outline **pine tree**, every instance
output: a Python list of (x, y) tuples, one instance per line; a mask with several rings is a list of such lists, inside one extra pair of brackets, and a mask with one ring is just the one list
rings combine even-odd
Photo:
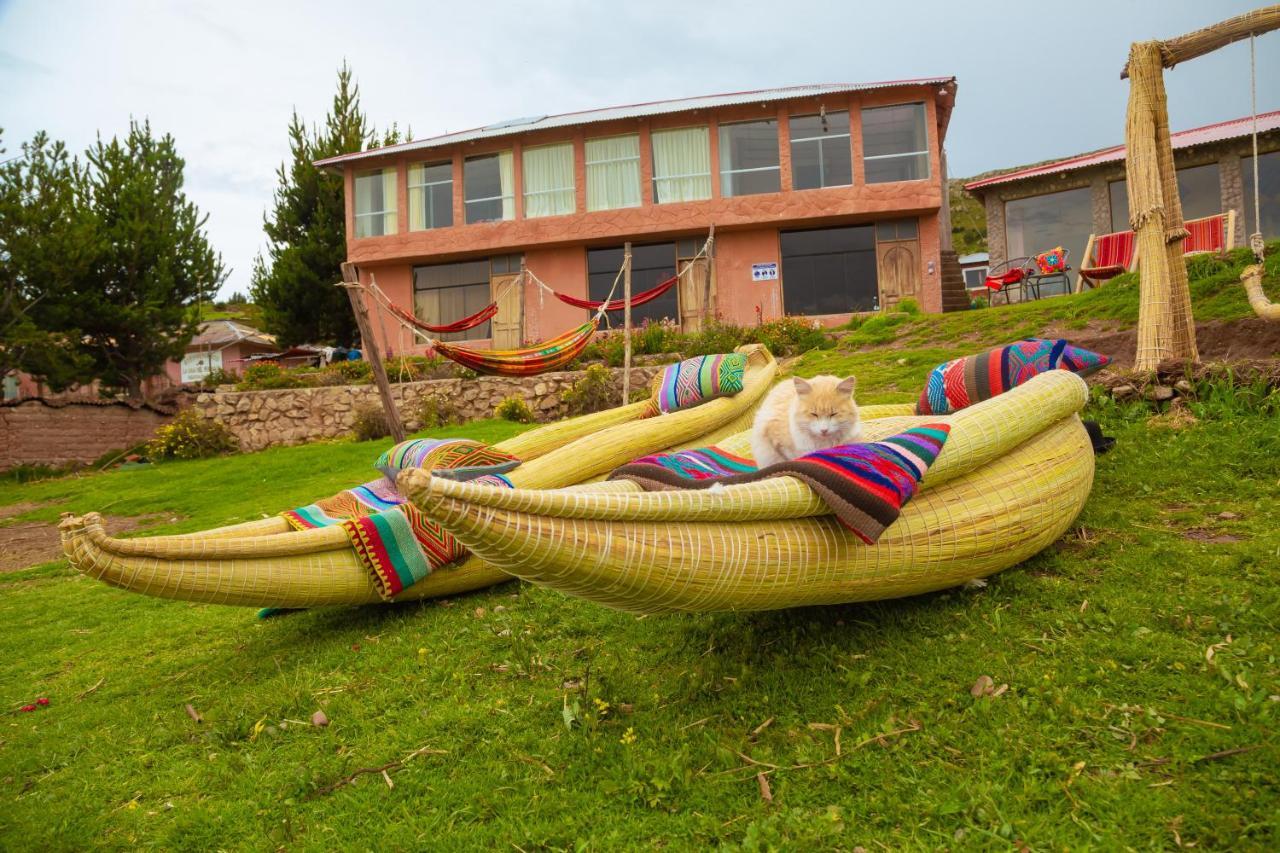
[(277, 169), (278, 184), (272, 213), (264, 217), (264, 229), (268, 238), (267, 259), (260, 255), (255, 259), (250, 290), (254, 300), (262, 309), (266, 330), (276, 335), (282, 344), (313, 343), (353, 344), (357, 337), (357, 329), (346, 292), (333, 284), (341, 279), (340, 265), (346, 258), (344, 185), (341, 177), (322, 172), (313, 165), (314, 161), (400, 140), (396, 126), (380, 138), (359, 107), (359, 89), (345, 61), (338, 73), (338, 88), (322, 129), (309, 130), (295, 110), (288, 129), (291, 159)]

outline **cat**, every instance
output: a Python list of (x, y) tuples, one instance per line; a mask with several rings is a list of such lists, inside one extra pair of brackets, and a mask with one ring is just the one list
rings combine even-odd
[(763, 402), (754, 420), (751, 441), (752, 452), (756, 465), (761, 468), (784, 461), (791, 460), (813, 451), (856, 442), (862, 436), (862, 427), (853, 395), (857, 379), (825, 375), (806, 380), (798, 377), (780, 383), (771, 390)]

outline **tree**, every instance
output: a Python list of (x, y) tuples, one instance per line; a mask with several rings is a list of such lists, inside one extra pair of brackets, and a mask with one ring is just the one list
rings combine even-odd
[(131, 396), (140, 396), (142, 380), (160, 372), (167, 360), (180, 359), (199, 324), (188, 306), (212, 298), (227, 274), (220, 255), (213, 250), (203, 232), (207, 219), (183, 193), (185, 161), (178, 155), (172, 135), (153, 138), (149, 122), (131, 122), (129, 134), (123, 142), (114, 137), (108, 144), (99, 139), (86, 154), (89, 166), (83, 177), (83, 195), (96, 237), (91, 265), (74, 297), (83, 353), (92, 359), (94, 376), (108, 386), (125, 388)]
[(401, 137), (395, 125), (380, 138), (359, 107), (359, 89), (346, 62), (338, 71), (338, 88), (322, 129), (308, 129), (295, 110), (288, 129), (291, 159), (277, 169), (278, 182), (272, 212), (264, 217), (264, 229), (268, 238), (267, 259), (260, 255), (255, 259), (250, 290), (255, 302), (262, 307), (265, 329), (277, 336), (282, 344), (311, 343), (352, 344), (357, 338), (357, 327), (345, 291), (333, 285), (341, 279), (340, 265), (346, 258), (344, 185), (341, 177), (320, 172), (313, 164), (315, 160), (397, 142)]

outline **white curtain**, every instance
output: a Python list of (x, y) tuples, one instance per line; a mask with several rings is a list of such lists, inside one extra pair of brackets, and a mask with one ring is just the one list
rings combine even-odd
[(498, 153), (499, 169), (502, 200), (502, 219), (507, 220), (514, 219), (514, 187), (513, 154), (509, 150)]
[(525, 216), (529, 218), (568, 214), (575, 212), (575, 187), (573, 149), (572, 142), (525, 149), (523, 153), (523, 176), (525, 200)]
[(425, 208), (427, 192), (421, 185), (425, 182), (425, 167), (422, 163), (409, 166), (408, 175), (409, 230), (424, 230), (426, 226), (426, 212)]
[(355, 225), (357, 238), (396, 233), (396, 197), (397, 175), (395, 169), (386, 169), (355, 176)]
[(639, 135), (633, 135), (590, 140), (585, 142), (585, 154), (587, 178), (587, 210), (592, 211), (632, 207), (641, 205)]
[(395, 234), (397, 230), (397, 169), (382, 169), (382, 186), (383, 204), (382, 209), (384, 213), (382, 234)]
[(654, 132), (652, 136), (654, 171), (655, 202), (660, 203), (710, 199), (711, 193), (709, 135), (707, 126)]

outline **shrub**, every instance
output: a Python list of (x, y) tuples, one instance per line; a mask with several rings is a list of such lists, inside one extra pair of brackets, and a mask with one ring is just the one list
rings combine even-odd
[(372, 380), (372, 368), (370, 362), (362, 360), (354, 361), (339, 361), (330, 364), (320, 370), (318, 374), (327, 374), (342, 380), (337, 382), (325, 382), (321, 384), (369, 384)]
[(239, 449), (239, 441), (221, 421), (204, 419), (194, 411), (189, 409), (179, 413), (171, 422), (158, 428), (153, 438), (146, 446), (146, 455), (152, 462), (170, 459), (196, 459), (232, 453)]
[(684, 349), (684, 356), (689, 357), (731, 352), (748, 340), (747, 332), (741, 327), (714, 320), (698, 332), (688, 337), (688, 342)]
[(533, 412), (523, 398), (516, 396), (511, 396), (504, 399), (495, 409), (495, 415), (502, 419), (518, 423), (532, 423), (534, 419)]
[(765, 323), (758, 327), (750, 337), (755, 341), (763, 344), (776, 356), (796, 355), (817, 348), (829, 348), (832, 344), (822, 329), (814, 326), (808, 321), (793, 317), (783, 318)]
[(420, 398), (414, 412), (420, 424), (420, 429), (429, 429), (463, 422), (461, 411), (451, 398), (443, 394), (431, 393)]
[(372, 404), (363, 404), (355, 410), (352, 431), (356, 440), (361, 442), (379, 439), (390, 435), (390, 429), (384, 412), (380, 405)]
[(600, 365), (589, 366), (583, 376), (568, 389), (562, 393), (562, 399), (570, 416), (586, 414), (601, 411), (617, 404), (610, 370)]
[(241, 379), (236, 386), (236, 390), (243, 391), (283, 389), (303, 387), (306, 383), (297, 373), (285, 370), (279, 365), (272, 362), (264, 362), (248, 366), (244, 371)]
[(214, 387), (227, 384), (236, 384), (240, 378), (236, 373), (220, 368), (216, 368), (208, 373), (199, 383), (205, 387)]
[(906, 298), (899, 301), (896, 310), (899, 312), (911, 315), (918, 315), (922, 313), (918, 302), (912, 298)]

